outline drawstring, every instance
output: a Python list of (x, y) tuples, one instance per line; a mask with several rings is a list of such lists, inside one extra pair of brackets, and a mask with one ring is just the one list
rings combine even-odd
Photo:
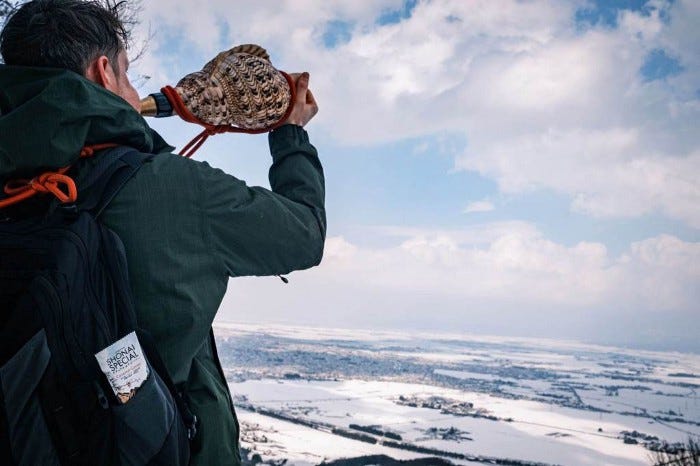
[[(51, 193), (62, 203), (71, 203), (76, 201), (78, 196), (77, 189), (75, 182), (72, 178), (65, 174), (71, 167), (70, 165), (59, 169), (54, 172), (46, 172), (30, 180), (22, 179), (8, 181), (4, 187), (4, 193), (10, 197), (0, 200), (0, 209), (16, 204), (34, 196), (38, 193)], [(79, 157), (84, 158), (93, 156), (95, 152), (103, 149), (117, 146), (117, 144), (110, 143), (87, 146), (81, 149)]]
[(217, 126), (207, 127), (187, 144), (182, 149), (179, 154), (183, 156), (188, 158), (192, 156), (203, 144), (207, 140), (209, 136), (222, 133), (227, 132), (225, 127)]
[(285, 113), (280, 120), (269, 128), (257, 129), (246, 129), (228, 125), (214, 125), (206, 123), (202, 121), (191, 113), (184, 103), (181, 97), (174, 87), (168, 86), (161, 89), (162, 93), (172, 105), (173, 111), (185, 121), (203, 126), (205, 129), (189, 142), (178, 154), (189, 158), (197, 151), (210, 136), (223, 133), (236, 133), (259, 134), (268, 132), (277, 128), (283, 124), (289, 116), (293, 108), (296, 97), (296, 89), (294, 81), (291, 76), (284, 72), (280, 71), (287, 80), (291, 93), (290, 103)]

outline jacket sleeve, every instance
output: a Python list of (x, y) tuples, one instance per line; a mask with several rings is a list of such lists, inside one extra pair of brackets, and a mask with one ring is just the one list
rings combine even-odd
[(306, 131), (299, 126), (285, 125), (269, 134), (269, 143), (273, 162), (269, 172), (269, 179), (272, 191), (261, 187), (249, 187), (242, 181), (219, 170), (210, 168), (202, 187), (205, 221), (208, 225), (210, 243), (220, 258), (223, 266), (230, 276), (262, 275), (283, 274), (317, 265), (321, 260), (326, 231), (324, 174), (315, 148), (309, 141)]

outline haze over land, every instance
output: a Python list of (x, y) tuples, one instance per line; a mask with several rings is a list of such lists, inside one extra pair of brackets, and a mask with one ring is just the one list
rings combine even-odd
[[(305, 1), (209, 1), (202, 5), (185, 0), (148, 0), (143, 17), (154, 33), (149, 50), (132, 72), (152, 76), (140, 90), (148, 93), (200, 67), (220, 50), (239, 43), (254, 42), (267, 47), (276, 66), (293, 71), (308, 70), (321, 111), (308, 128), (324, 162), (327, 179), (329, 236), (323, 265), (311, 271), (292, 274), (286, 287), (277, 279), (233, 279), (220, 318), (243, 321), (372, 328), (427, 328), (489, 334), (563, 338), (641, 348), (700, 351), (698, 313), (700, 280), (700, 1), (662, 0), (616, 2), (575, 0)], [(255, 184), (267, 185), (266, 138), (224, 135), (211, 138), (196, 156)], [(173, 119), (153, 123), (172, 144), (182, 147), (199, 129)]]

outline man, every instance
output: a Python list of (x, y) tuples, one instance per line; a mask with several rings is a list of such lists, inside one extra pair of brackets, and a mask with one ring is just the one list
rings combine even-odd
[[(297, 78), (297, 98), (288, 120), (269, 135), (272, 163), (269, 174), (272, 191), (251, 186), (209, 165), (171, 154), (172, 149), (138, 114), (139, 96), (127, 77), (126, 33), (116, 14), (94, 2), (82, 0), (34, 0), (23, 5), (7, 22), (0, 36), (0, 49), (5, 65), (0, 67), (0, 180), (24, 177), (76, 163), (83, 146), (113, 142), (157, 155), (137, 172), (104, 212), (100, 220), (119, 235), (125, 245), (139, 324), (151, 333), (175, 382), (184, 388), (190, 407), (200, 421), (192, 447), (192, 465), (239, 465), (238, 425), (226, 382), (216, 352), (210, 327), (224, 294), (229, 277), (249, 275), (277, 275), (319, 264), (325, 238), (324, 179), (320, 163), (303, 127), (319, 109), (308, 88), (308, 73)], [(77, 164), (74, 177), (80, 181), (104, 152)]]

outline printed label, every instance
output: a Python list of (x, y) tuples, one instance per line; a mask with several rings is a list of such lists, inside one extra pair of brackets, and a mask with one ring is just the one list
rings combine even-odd
[(148, 367), (141, 347), (135, 332), (131, 333), (94, 355), (100, 367), (106, 376), (116, 396), (122, 404), (128, 402), (147, 378), (149, 373)]

